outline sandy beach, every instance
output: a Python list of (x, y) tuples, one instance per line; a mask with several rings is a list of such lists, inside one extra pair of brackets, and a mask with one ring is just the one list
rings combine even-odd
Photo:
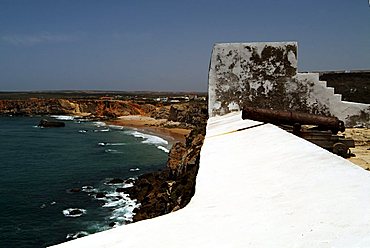
[(164, 119), (159, 120), (149, 117), (137, 115), (131, 115), (129, 116), (124, 116), (117, 118), (119, 119), (107, 121), (107, 125), (115, 125), (142, 130), (144, 132), (154, 134), (166, 139), (173, 143), (178, 141), (185, 142), (186, 136), (190, 133), (191, 129), (179, 128), (175, 128), (162, 127), (168, 120)]
[(370, 170), (370, 129), (366, 128), (347, 128), (345, 132), (345, 136), (349, 138), (353, 138), (355, 142), (355, 148), (350, 149), (353, 154), (355, 154), (355, 157), (353, 157), (349, 158), (350, 161), (358, 165), (367, 170)]

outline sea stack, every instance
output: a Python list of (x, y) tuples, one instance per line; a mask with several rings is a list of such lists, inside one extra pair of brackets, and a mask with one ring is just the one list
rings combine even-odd
[(56, 121), (51, 121), (44, 119), (43, 119), (39, 122), (38, 127), (65, 127), (65, 123), (64, 122)]

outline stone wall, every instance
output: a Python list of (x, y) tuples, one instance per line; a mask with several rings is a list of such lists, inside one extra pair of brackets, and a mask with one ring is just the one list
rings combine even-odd
[(341, 95), (334, 94), (334, 89), (326, 86), (326, 82), (320, 81), (318, 73), (297, 73), (297, 42), (262, 42), (260, 43), (221, 43), (214, 46), (212, 53), (209, 74), (209, 116), (223, 115), (230, 112), (239, 110), (244, 106), (249, 106), (282, 110), (291, 110), (309, 113), (336, 116), (350, 126), (361, 124), (369, 125), (370, 104), (365, 104), (345, 102), (341, 101)]

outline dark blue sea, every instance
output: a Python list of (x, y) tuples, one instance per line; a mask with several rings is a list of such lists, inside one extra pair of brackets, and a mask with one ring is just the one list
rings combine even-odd
[[(0, 247), (45, 247), (63, 242), (74, 237), (85, 235), (112, 228), (108, 225), (122, 225), (130, 221), (132, 217), (132, 212), (137, 203), (122, 193), (115, 193), (116, 187), (131, 187), (130, 181), (113, 185), (107, 184), (111, 179), (118, 178), (125, 179), (134, 178), (141, 174), (158, 170), (164, 168), (170, 146), (167, 141), (154, 135), (135, 130), (106, 125), (100, 122), (90, 122), (76, 119), (65, 121), (66, 126), (61, 128), (42, 128), (36, 127), (41, 117), (0, 117)], [(98, 192), (103, 193), (103, 197), (96, 197)], [(70, 192), (74, 189), (80, 192)]]

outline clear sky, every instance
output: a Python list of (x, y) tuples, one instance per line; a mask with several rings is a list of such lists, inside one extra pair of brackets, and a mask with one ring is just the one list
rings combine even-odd
[(315, 70), (349, 69), (370, 69), (370, 8), (368, 0), (180, 0), (39, 0), (0, 0), (0, 91), (15, 90), (77, 90), (81, 89), (102, 90), (154, 90), (177, 91), (206, 91), (209, 61), (213, 44), (219, 42), (278, 41), (299, 41), (299, 71)]

